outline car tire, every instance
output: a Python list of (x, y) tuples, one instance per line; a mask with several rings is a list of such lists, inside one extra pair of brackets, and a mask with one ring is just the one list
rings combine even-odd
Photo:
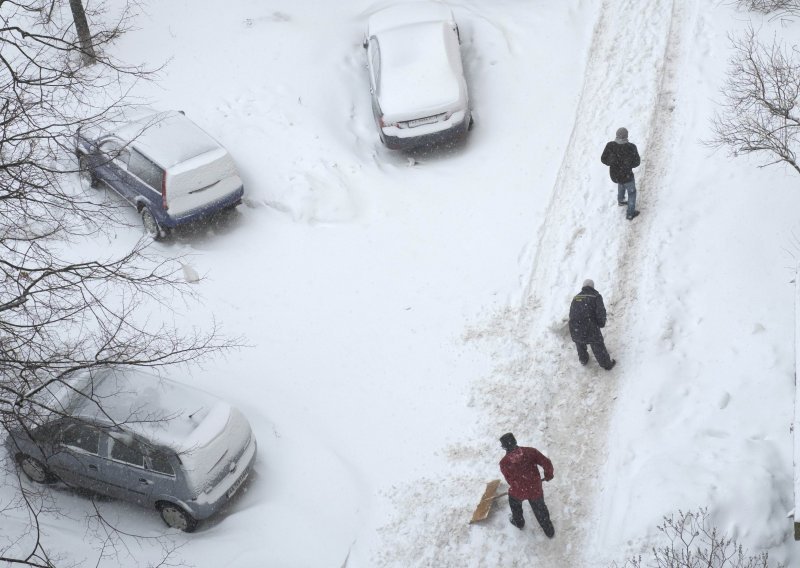
[(142, 208), (141, 213), (142, 221), (145, 232), (155, 240), (158, 241), (162, 240), (168, 236), (168, 231), (160, 225), (150, 210), (146, 206)]
[(166, 502), (158, 502), (157, 507), (162, 519), (169, 527), (178, 529), (184, 532), (193, 532), (197, 525), (197, 520), (193, 517), (181, 507), (172, 503)]
[(81, 178), (87, 181), (90, 187), (95, 189), (100, 187), (100, 180), (96, 176), (94, 171), (89, 164), (88, 159), (86, 155), (81, 154), (78, 156), (79, 164), (79, 171)]
[(45, 484), (50, 484), (57, 481), (57, 477), (40, 461), (26, 454), (18, 454), (16, 458), (18, 465), (27, 478), (36, 483)]

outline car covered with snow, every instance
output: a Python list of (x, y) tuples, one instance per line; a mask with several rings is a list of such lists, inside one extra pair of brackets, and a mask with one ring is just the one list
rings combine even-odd
[(392, 149), (404, 149), (434, 144), (463, 137), (472, 121), (468, 92), (461, 59), (459, 30), (450, 7), (438, 2), (412, 2), (393, 5), (378, 11), (370, 16), (363, 45), (366, 49), (373, 112), (383, 144)]
[(6, 446), (9, 454), (28, 478), (37, 483), (63, 483), (70, 486), (156, 509), (168, 526), (191, 532), (199, 521), (213, 516), (235, 495), (250, 474), (255, 460), (257, 444), (248, 421), (239, 410), (203, 391), (147, 373), (106, 369), (98, 372), (84, 372), (63, 382), (57, 382), (37, 394), (35, 407), (48, 409), (44, 416), (37, 411), (35, 421), (22, 420), (19, 428), (9, 430)]
[(111, 121), (106, 125), (80, 130), (76, 138), (76, 152), (81, 173), (88, 179), (92, 187), (107, 186), (131, 203), (140, 214), (146, 231), (155, 239), (165, 238), (173, 228), (208, 216), (219, 211), (235, 207), (240, 204), (244, 193), (243, 184), (234, 161), (228, 151), (180, 111), (160, 111), (147, 107), (132, 107), (118, 120)]

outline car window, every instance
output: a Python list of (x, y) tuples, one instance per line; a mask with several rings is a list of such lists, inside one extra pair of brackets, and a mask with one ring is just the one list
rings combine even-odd
[(130, 156), (130, 151), (125, 147), (124, 147), (120, 141), (113, 139), (107, 139), (99, 145), (100, 150), (108, 160), (113, 160), (123, 167), (127, 167)]
[(128, 164), (128, 171), (140, 179), (154, 189), (160, 191), (163, 183), (163, 170), (133, 148), (130, 152), (130, 158)]
[(373, 85), (377, 93), (379, 89), (380, 65), (380, 48), (377, 39), (374, 37), (370, 39), (369, 54), (373, 78)]
[(127, 433), (112, 432), (110, 434), (110, 455), (111, 459), (140, 467), (144, 467), (144, 453), (140, 443)]
[(60, 442), (65, 446), (79, 449), (97, 455), (98, 453), (100, 433), (97, 429), (85, 424), (77, 423), (67, 425), (61, 433)]
[(151, 451), (149, 455), (150, 466), (150, 470), (160, 473), (174, 476), (175, 474), (168, 455), (165, 453), (158, 451)]
[(41, 442), (55, 442), (59, 441), (61, 433), (64, 428), (64, 422), (59, 421), (44, 424), (38, 427), (34, 428), (31, 432), (34, 440)]

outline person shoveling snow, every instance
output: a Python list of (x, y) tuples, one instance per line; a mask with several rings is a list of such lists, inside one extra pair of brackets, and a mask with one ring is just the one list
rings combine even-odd
[(539, 467), (544, 470), (544, 480), (549, 481), (553, 479), (554, 473), (553, 464), (549, 459), (536, 449), (531, 447), (519, 447), (513, 433), (506, 433), (500, 439), (501, 444), (506, 453), (500, 462), (500, 468), (509, 486), (508, 499), (511, 512), (510, 522), (519, 529), (523, 528), (525, 523), (522, 504), (523, 500), (528, 500), (538, 521), (544, 532), (551, 539), (554, 535), (554, 528), (550, 518), (549, 512), (544, 500), (541, 477)]

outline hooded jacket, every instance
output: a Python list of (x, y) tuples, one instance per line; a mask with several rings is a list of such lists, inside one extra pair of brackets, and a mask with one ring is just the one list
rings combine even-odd
[(639, 166), (641, 161), (636, 145), (630, 142), (626, 142), (621, 144), (615, 141), (611, 141), (607, 143), (601, 156), (601, 162), (609, 167), (609, 173), (612, 181), (619, 184), (623, 183), (627, 183), (634, 180), (634, 175), (632, 169)]
[(534, 500), (543, 498), (542, 481), (540, 474), (539, 467), (543, 468), (545, 481), (551, 480), (554, 474), (553, 465), (551, 461), (535, 448), (527, 447), (516, 447), (505, 455), (500, 462), (500, 468), (509, 486), (508, 495), (518, 500)]
[(574, 342), (591, 344), (604, 342), (601, 330), (606, 324), (606, 311), (601, 294), (591, 287), (585, 286), (578, 295), (574, 297), (571, 303), (569, 317), (569, 326), (571, 338)]

